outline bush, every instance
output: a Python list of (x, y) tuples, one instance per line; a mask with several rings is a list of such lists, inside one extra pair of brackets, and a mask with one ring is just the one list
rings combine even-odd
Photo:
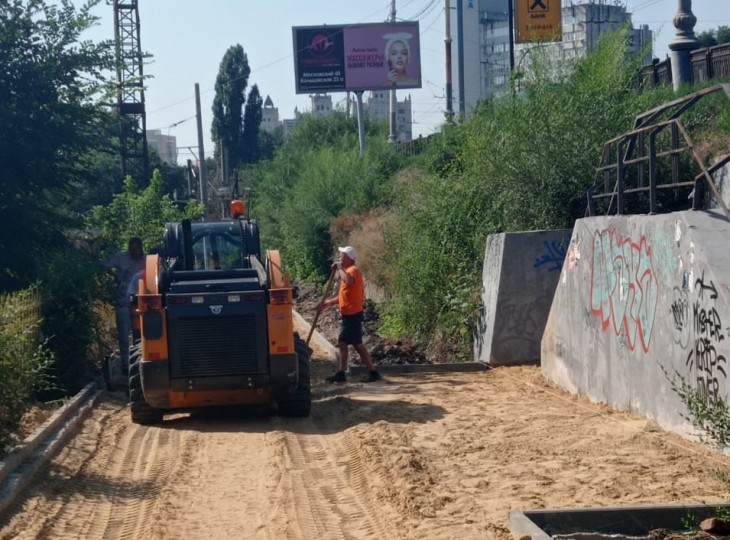
[(0, 456), (4, 452), (19, 427), (22, 416), (27, 409), (35, 390), (47, 388), (49, 384), (49, 368), (54, 358), (44, 344), (39, 343), (40, 331), (40, 294), (37, 286), (20, 292), (0, 296)]
[(296, 278), (309, 281), (321, 280), (327, 275), (332, 259), (330, 228), (333, 222), (343, 215), (358, 213), (383, 205), (390, 198), (388, 182), (393, 173), (401, 167), (405, 158), (397, 154), (394, 145), (387, 144), (384, 131), (372, 125), (366, 152), (361, 156), (357, 142), (356, 125), (341, 114), (336, 114), (331, 117), (320, 119), (307, 118), (271, 161), (250, 169), (249, 176), (252, 180), (254, 192), (252, 215), (259, 220), (263, 244), (269, 248), (281, 250), (286, 266)]
[(69, 247), (63, 252), (50, 255), (40, 288), (42, 292), (43, 332), (47, 339), (47, 346), (53, 351), (55, 358), (52, 371), (56, 385), (53, 389), (43, 392), (40, 397), (44, 400), (55, 399), (74, 394), (93, 378), (97, 371), (94, 358), (90, 358), (90, 347), (98, 341), (97, 319), (94, 314), (94, 299), (104, 295), (104, 268), (96, 255), (87, 251)]
[(390, 328), (425, 339), (451, 340), (465, 357), (471, 354), (486, 235), (501, 232), (568, 228), (584, 213), (586, 188), (593, 182), (595, 167), (605, 141), (631, 128), (633, 117), (661, 100), (658, 93), (639, 95), (632, 89), (638, 62), (625, 54), (625, 33), (618, 33), (605, 41), (598, 52), (564, 70), (553, 69), (550, 58), (531, 52), (534, 76), (509, 95), (484, 102), (464, 124), (446, 128), (439, 142), (431, 144), (422, 157), (423, 173), (419, 179), (400, 185), (393, 203), (399, 220), (391, 242), (394, 299), (385, 316)]

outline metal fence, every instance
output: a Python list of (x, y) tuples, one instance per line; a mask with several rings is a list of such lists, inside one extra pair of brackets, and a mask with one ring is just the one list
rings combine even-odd
[(726, 155), (711, 165), (704, 162), (687, 130), (681, 120), (682, 115), (704, 97), (718, 93), (730, 100), (730, 84), (722, 84), (705, 89), (670, 102), (638, 116), (631, 131), (609, 141), (605, 144), (594, 183), (588, 190), (586, 216), (618, 214), (657, 213), (689, 209), (700, 209), (706, 206), (710, 190), (730, 222), (730, 211), (725, 204), (712, 176), (730, 161), (730, 155)]
[(398, 143), (397, 147), (400, 152), (407, 155), (419, 155), (429, 144), (437, 139), (440, 133), (434, 133), (425, 137), (421, 137), (408, 141)]
[[(694, 84), (705, 82), (713, 79), (730, 77), (730, 42), (712, 47), (695, 50), (691, 52), (693, 79)], [(648, 88), (672, 84), (672, 73), (671, 62), (668, 58), (663, 60), (654, 59), (653, 63), (642, 68), (639, 78), (640, 88)]]

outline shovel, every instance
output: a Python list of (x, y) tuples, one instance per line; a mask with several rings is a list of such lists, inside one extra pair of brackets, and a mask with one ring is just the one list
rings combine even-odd
[(314, 331), (320, 315), (322, 310), (322, 306), (331, 293), (331, 290), (335, 280), (336, 270), (337, 269), (333, 269), (331, 273), (330, 277), (325, 287), (325, 291), (319, 303), (318, 304), (316, 313), (313, 321), (310, 328), (306, 341), (306, 345), (309, 346), (309, 343)]

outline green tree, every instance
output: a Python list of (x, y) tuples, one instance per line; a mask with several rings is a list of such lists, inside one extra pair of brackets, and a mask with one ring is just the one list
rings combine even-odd
[(261, 156), (260, 139), (260, 127), (262, 119), (262, 107), (263, 101), (259, 92), (258, 86), (254, 84), (249, 92), (248, 99), (245, 106), (244, 119), (242, 138), (242, 146), (240, 153), (242, 163), (254, 163), (258, 161)]
[(100, 0), (91, 0), (78, 10), (67, 0), (51, 4), (41, 0), (6, 0), (0, 4), (0, 72), (0, 152), (2, 156), (2, 180), (0, 184), (0, 213), (3, 217), (3, 225), (0, 229), (0, 291), (33, 281), (37, 276), (39, 264), (51, 250), (62, 243), (63, 233), (75, 223), (70, 208), (79, 188), (86, 182), (81, 165), (91, 149), (99, 147), (111, 118), (99, 104), (104, 98), (106, 79), (102, 73), (113, 68), (113, 48), (110, 42), (96, 44), (89, 41), (81, 41), (80, 35), (97, 21), (89, 12)]
[(717, 30), (717, 40), (718, 44), (730, 43), (730, 26), (720, 26)]
[(125, 249), (130, 237), (137, 236), (141, 238), (146, 249), (161, 244), (165, 223), (178, 222), (185, 218), (198, 220), (202, 215), (202, 206), (194, 201), (188, 202), (185, 208), (181, 210), (166, 192), (164, 182), (159, 170), (155, 170), (149, 186), (142, 191), (130, 176), (125, 180), (123, 193), (114, 195), (112, 202), (106, 206), (96, 206), (89, 220), (89, 228), (100, 231), (101, 238), (109, 245), (121, 250)]
[(216, 161), (220, 160), (221, 144), (225, 147), (228, 167), (236, 168), (244, 161), (241, 153), (244, 129), (243, 120), (243, 109), (246, 99), (245, 93), (250, 73), (250, 69), (247, 56), (242, 46), (237, 44), (226, 51), (220, 65), (215, 85), (215, 95), (212, 108), (213, 113), (212, 130), (212, 136), (215, 146)]
[(696, 36), (699, 42), (701, 47), (711, 47), (717, 45), (718, 41), (716, 37), (716, 30), (708, 30), (700, 33)]
[(725, 25), (723, 26), (719, 26), (717, 29), (707, 30), (697, 34), (697, 38), (700, 43), (701, 47), (710, 47), (726, 43), (730, 43), (730, 26)]
[(383, 204), (388, 200), (388, 180), (405, 160), (396, 153), (395, 147), (386, 142), (386, 125), (367, 122), (368, 150), (363, 156), (359, 153), (357, 122), (338, 111), (325, 118), (315, 118), (307, 114), (273, 158), (249, 169), (249, 177), (253, 183), (254, 195), (252, 213), (259, 220), (263, 245), (282, 250), (287, 266), (298, 279), (315, 279), (327, 274), (332, 254), (330, 227), (335, 220), (352, 212), (363, 212)]

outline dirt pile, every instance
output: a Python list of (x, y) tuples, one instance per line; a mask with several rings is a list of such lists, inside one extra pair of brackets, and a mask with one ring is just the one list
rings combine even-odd
[[(364, 317), (364, 331), (363, 342), (370, 352), (375, 364), (380, 365), (407, 364), (425, 364), (432, 363), (425, 350), (420, 344), (401, 339), (396, 340), (379, 335), (380, 321), (376, 303), (366, 299)], [(309, 283), (298, 284), (299, 290), (299, 295), (295, 302), (295, 308), (310, 325), (315, 318), (317, 307), (321, 302), (325, 287)], [(332, 345), (337, 343), (340, 321), (336, 308), (329, 308), (322, 312), (317, 322), (316, 328)], [(357, 361), (357, 355), (353, 355), (353, 361)]]

